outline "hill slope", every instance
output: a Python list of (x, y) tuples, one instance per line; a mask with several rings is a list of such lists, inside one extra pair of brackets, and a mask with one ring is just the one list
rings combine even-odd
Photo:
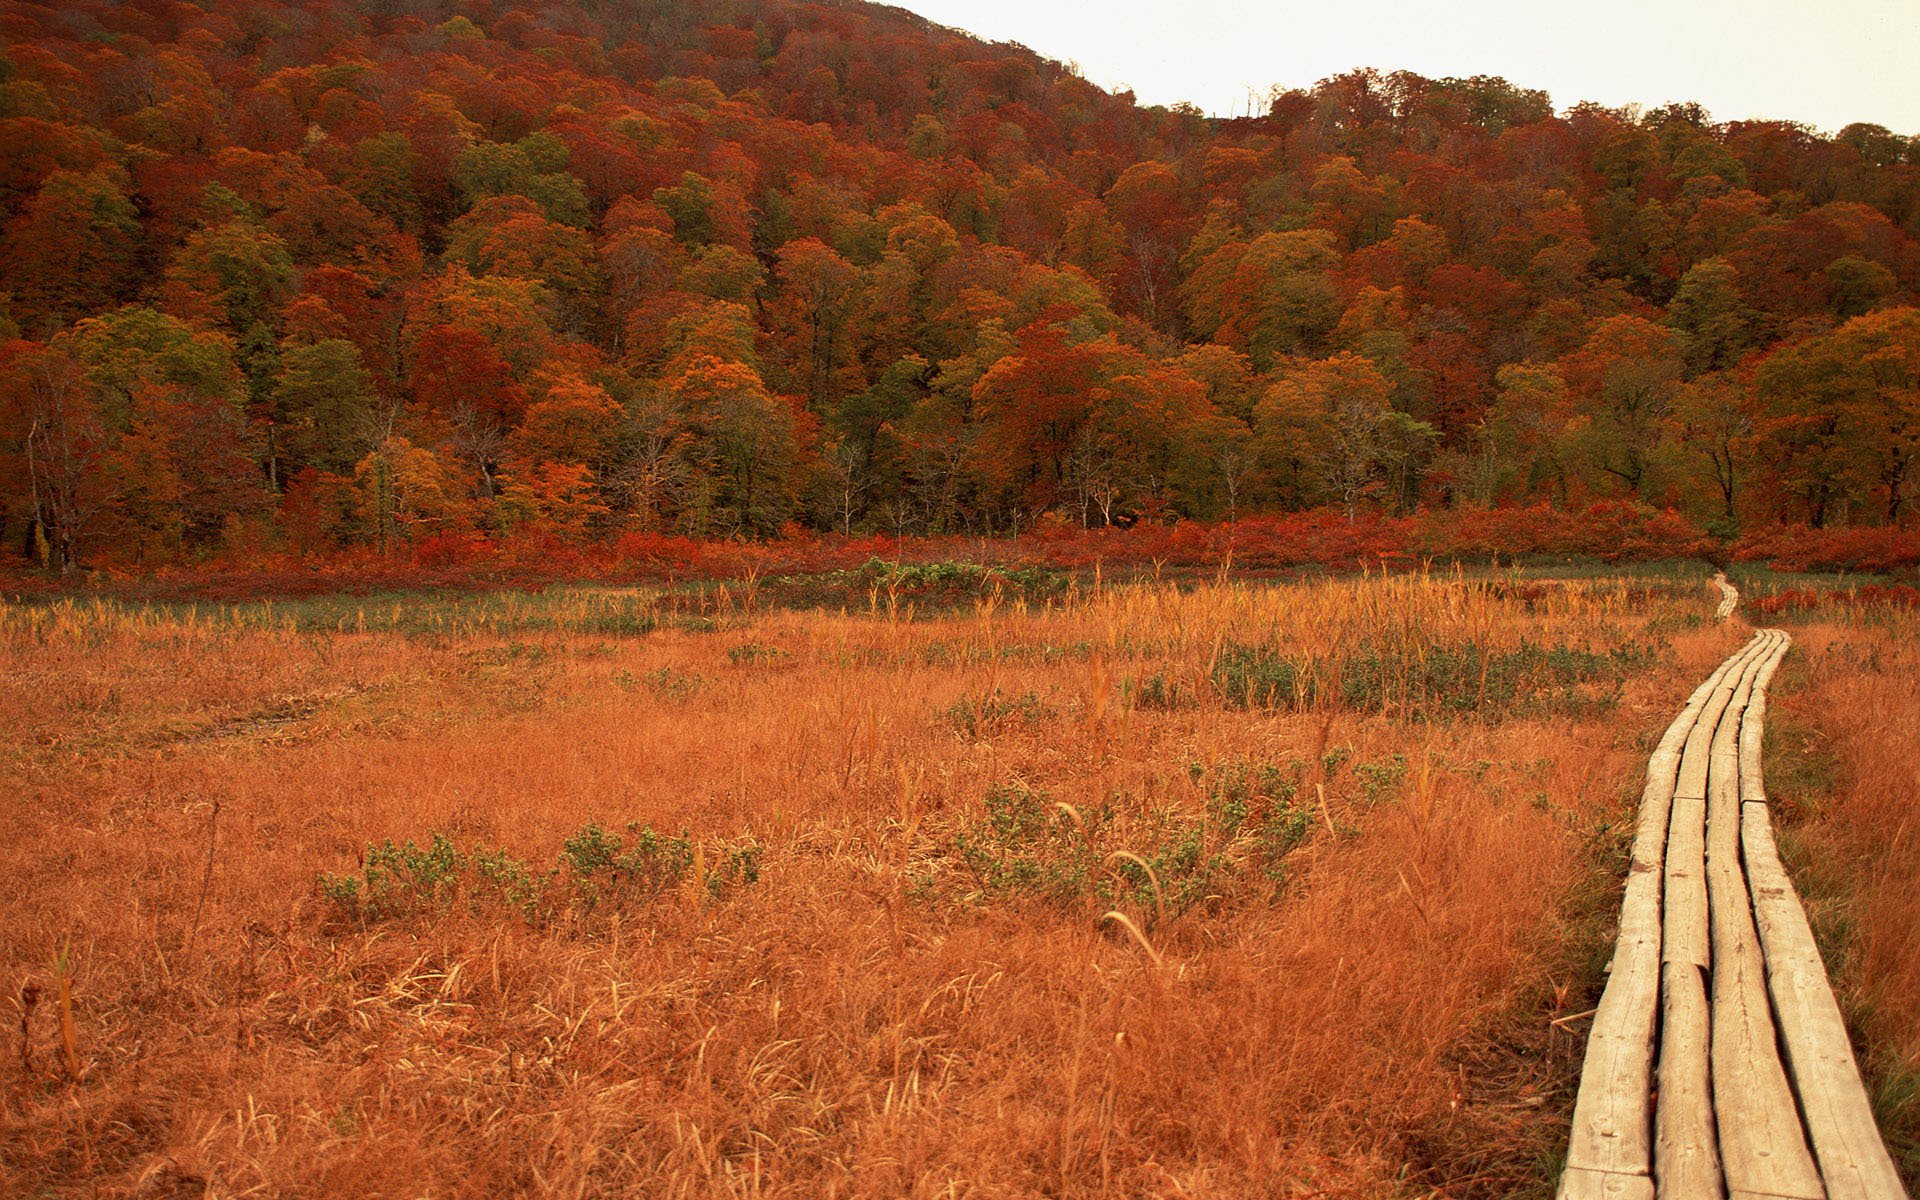
[(1829, 139), (1783, 123), (1715, 124), (1694, 107), (1555, 112), (1548, 97), (1494, 79), (1442, 80), (1360, 71), (1275, 97), (1268, 117), (1230, 122), (1135, 104), (1017, 46), (987, 44), (890, 7), (758, 0), (567, 5), (133, 3), (48, 6), (11, 1), (0, 73), (0, 204), (5, 206), (0, 374), (0, 533), (10, 550), (58, 563), (113, 556), (150, 562), (227, 546), (393, 544), (440, 533), (775, 532), (787, 523), (930, 532), (1003, 528), (1051, 515), (1091, 524), (1333, 506), (1349, 510), (1614, 498), (1683, 508), (1701, 522), (1901, 523), (1912, 519), (1920, 352), (1920, 144), (1862, 124)]

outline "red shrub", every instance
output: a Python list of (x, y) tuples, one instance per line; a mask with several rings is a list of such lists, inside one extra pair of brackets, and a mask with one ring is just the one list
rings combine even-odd
[(1853, 571), (1869, 573), (1886, 573), (1920, 567), (1920, 530), (1891, 527), (1815, 529), (1804, 526), (1778, 526), (1749, 532), (1735, 543), (1733, 557), (1738, 561), (1767, 562), (1775, 568), (1788, 571)]

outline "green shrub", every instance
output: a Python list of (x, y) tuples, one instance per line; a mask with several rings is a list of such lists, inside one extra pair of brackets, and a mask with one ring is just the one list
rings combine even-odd
[(1652, 661), (1658, 651), (1631, 642), (1602, 653), (1573, 646), (1541, 646), (1526, 642), (1501, 650), (1473, 642), (1409, 647), (1362, 643), (1337, 664), (1311, 655), (1288, 656), (1275, 647), (1228, 642), (1215, 658), (1211, 681), (1228, 703), (1238, 707), (1312, 709), (1335, 703), (1349, 710), (1392, 713), (1412, 718), (1477, 717), (1493, 720), (1536, 714), (1576, 715), (1614, 703), (1625, 679)]
[(730, 662), (738, 666), (768, 665), (786, 660), (790, 657), (789, 652), (779, 647), (755, 642), (745, 642), (729, 648), (727, 653)]
[[(954, 835), (951, 854), (975, 886), (967, 900), (1030, 898), (1072, 910), (1132, 905), (1148, 924), (1177, 916), (1210, 899), (1233, 896), (1260, 879), (1276, 885), (1285, 882), (1284, 858), (1307, 840), (1313, 826), (1307, 812), (1292, 805), (1299, 773), (1234, 761), (1209, 769), (1193, 763), (1192, 778), (1206, 787), (1206, 817), (1197, 821), (1171, 810), (1137, 813), (1122, 828), (1117, 809), (1128, 806), (1124, 794), (1085, 814), (1053, 802), (1046, 794), (1018, 783), (991, 786), (983, 798), (981, 815)], [(936, 892), (923, 880), (922, 895)]]
[(689, 699), (703, 689), (707, 682), (704, 676), (694, 672), (683, 672), (664, 666), (637, 674), (623, 670), (615, 671), (612, 678), (615, 685), (626, 691), (643, 690), (663, 699), (680, 700)]
[(1029, 690), (1017, 697), (1004, 697), (994, 693), (957, 700), (945, 710), (947, 722), (957, 732), (969, 738), (989, 736), (1016, 721), (1025, 726), (1032, 727), (1054, 719), (1058, 714)]
[(502, 850), (482, 848), (463, 853), (443, 834), (434, 833), (427, 847), (388, 841), (368, 846), (359, 874), (321, 874), (317, 885), (338, 916), (363, 923), (452, 910), (462, 898), (475, 913), (501, 909), (541, 923), (567, 912), (587, 914), (603, 908), (623, 909), (645, 904), (686, 880), (698, 868), (705, 892), (716, 900), (759, 881), (762, 849), (757, 843), (696, 842), (686, 830), (669, 838), (636, 823), (626, 827), (631, 840), (591, 822), (565, 837), (553, 868), (540, 873)]

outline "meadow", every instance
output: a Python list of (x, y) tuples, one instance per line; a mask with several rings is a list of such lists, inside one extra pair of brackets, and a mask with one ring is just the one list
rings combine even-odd
[[(1645, 755), (1689, 689), (1750, 632), (1743, 618), (1717, 625), (1703, 574), (1679, 570), (1553, 578), (1499, 572), (1366, 574), (1282, 582), (1132, 578), (926, 566), (780, 581), (201, 603), (43, 597), (0, 604), (0, 778), (11, 834), (0, 842), (0, 979), (16, 1011), (0, 1075), (0, 1189), (11, 1195), (1288, 1196), (1546, 1196), (1558, 1169), (1588, 1014), (1600, 990)], [(1896, 1155), (1920, 1164), (1920, 829), (1920, 644), (1913, 610), (1874, 595), (1765, 584), (1749, 609), (1799, 639), (1776, 686), (1768, 760), (1786, 850), (1829, 953)]]

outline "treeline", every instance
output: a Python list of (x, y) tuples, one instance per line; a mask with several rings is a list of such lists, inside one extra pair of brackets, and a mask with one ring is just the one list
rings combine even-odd
[(1149, 523), (1326, 508), (1346, 516), (1601, 502), (1671, 509), (1726, 537), (1745, 524), (1910, 525), (1920, 493), (1920, 141), (1861, 124), (1830, 138), (1788, 123), (1715, 123), (1696, 107), (1567, 110), (1503, 81), (1357, 72), (1273, 97), (1269, 116), (1232, 122), (1134, 104), (1014, 45), (989, 45), (878, 5), (751, 0), (581, 3), (7, 3), (0, 81), (0, 531), (8, 552), (60, 567), (92, 558), (154, 564), (228, 551), (378, 547), (465, 535), (726, 537), (791, 529), (930, 534)]

